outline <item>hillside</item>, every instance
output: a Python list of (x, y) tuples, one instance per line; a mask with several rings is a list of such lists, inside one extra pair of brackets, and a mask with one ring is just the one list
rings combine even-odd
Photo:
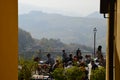
[[(25, 31), (26, 30), (19, 29), (19, 55), (25, 55), (23, 56), (27, 58), (29, 57), (33, 57), (33, 55), (36, 55), (36, 51), (37, 53), (40, 49), (42, 52), (62, 52), (63, 48), (64, 49), (69, 52), (74, 52), (79, 48), (80, 48), (82, 52), (87, 52), (85, 51), (90, 52), (91, 52), (94, 50), (90, 47), (86, 47), (88, 46), (73, 43), (69, 44), (67, 44), (63, 43), (60, 39), (46, 39), (48, 38), (36, 39), (32, 38), (31, 34), (30, 33)], [(43, 57), (45, 54), (42, 54)], [(55, 56), (56, 54), (53, 53)], [(61, 55), (59, 54), (57, 54), (57, 55)]]
[[(100, 17), (101, 18), (94, 16), (95, 17), (90, 17), (90, 15), (86, 17), (74, 17), (64, 16), (57, 14), (51, 14), (45, 13), (38, 11), (34, 11), (27, 14), (19, 15), (19, 24), (20, 28), (24, 29), (25, 30), (30, 32), (33, 37), (39, 39), (46, 38), (51, 39), (51, 38), (55, 39), (59, 39), (63, 42), (69, 44), (69, 43), (73, 43), (80, 44), (88, 46), (93, 47), (93, 28), (96, 27), (97, 29), (97, 45), (101, 44), (105, 50), (106, 34), (106, 21), (105, 19)], [(93, 16), (92, 13), (91, 15)], [(95, 13), (94, 14), (95, 16)]]
[(18, 34), (19, 42), (18, 41), (19, 48), (19, 52), (25, 51), (30, 48), (33, 48), (31, 47), (35, 44), (34, 40), (29, 32), (27, 32), (21, 29), (19, 29), (18, 32), (19, 36)]

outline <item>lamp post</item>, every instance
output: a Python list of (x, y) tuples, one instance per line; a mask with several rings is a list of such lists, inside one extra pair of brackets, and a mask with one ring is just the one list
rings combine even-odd
[(94, 58), (95, 58), (96, 46), (96, 33), (97, 31), (96, 26), (93, 30), (94, 34)]

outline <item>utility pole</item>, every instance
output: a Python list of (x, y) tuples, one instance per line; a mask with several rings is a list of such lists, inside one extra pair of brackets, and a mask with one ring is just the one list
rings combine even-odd
[(96, 26), (93, 30), (94, 34), (94, 57), (95, 59), (96, 47), (96, 33), (97, 31)]

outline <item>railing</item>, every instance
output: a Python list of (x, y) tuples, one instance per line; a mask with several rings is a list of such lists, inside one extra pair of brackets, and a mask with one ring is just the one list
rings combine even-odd
[[(29, 52), (25, 52), (19, 53), (19, 56), (21, 56), (25, 58), (29, 58), (27, 59), (38, 56), (39, 57), (43, 59), (44, 59), (48, 58), (46, 56), (48, 53), (51, 54), (51, 57), (55, 58), (59, 56), (62, 56), (62, 51), (42, 51), (38, 52), (32, 51), (27, 51)], [(91, 52), (81, 52), (83, 57), (85, 57), (85, 55), (91, 55), (91, 57), (93, 57), (93, 53)], [(72, 54), (74, 58), (75, 54), (76, 56), (76, 51), (66, 51), (66, 52), (69, 57), (69, 54)]]

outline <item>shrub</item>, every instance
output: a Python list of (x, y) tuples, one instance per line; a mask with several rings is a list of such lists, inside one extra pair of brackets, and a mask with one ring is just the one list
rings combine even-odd
[(60, 68), (56, 68), (52, 74), (52, 76), (53, 76), (55, 80), (83, 80), (81, 79), (85, 77), (85, 73), (78, 67), (74, 66), (66, 69)]
[(78, 67), (74, 66), (65, 70), (65, 73), (67, 80), (81, 80), (85, 77), (85, 73)]
[(106, 71), (104, 67), (101, 67), (95, 70), (92, 70), (92, 71), (91, 75), (90, 80), (106, 80), (105, 78), (106, 74)]
[(56, 68), (52, 74), (53, 78), (56, 80), (66, 80), (64, 72), (64, 69), (62, 68)]
[(30, 80), (30, 79), (32, 76), (32, 72), (36, 70), (37, 67), (37, 63), (32, 60), (26, 60), (22, 58), (22, 59), (19, 60), (19, 64), (22, 68), (18, 70), (18, 80), (22, 80), (22, 79), (26, 80)]

